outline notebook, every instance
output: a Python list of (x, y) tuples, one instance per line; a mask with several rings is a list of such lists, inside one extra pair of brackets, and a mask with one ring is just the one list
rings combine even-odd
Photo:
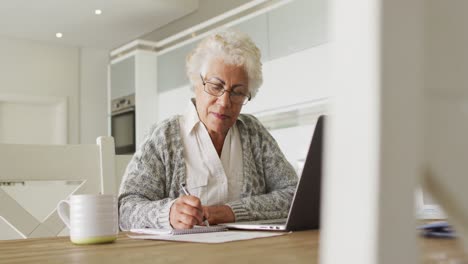
[(178, 235), (191, 234), (200, 233), (217, 232), (226, 231), (227, 229), (226, 227), (222, 226), (194, 226), (194, 228), (190, 229), (160, 229), (152, 228), (134, 229), (130, 229), (130, 232), (141, 234), (154, 235)]
[(239, 222), (220, 224), (230, 229), (255, 230), (286, 231), (293, 231), (319, 228), (320, 212), (321, 181), (322, 173), (322, 156), (323, 134), (325, 116), (320, 116), (317, 122), (302, 173), (288, 214), (288, 218), (284, 219), (263, 220), (259, 221)]
[(421, 235), (426, 237), (443, 238), (456, 238), (457, 236), (454, 229), (453, 228), (448, 222), (444, 221), (437, 221), (439, 222), (434, 222), (420, 226), (417, 228), (421, 230)]

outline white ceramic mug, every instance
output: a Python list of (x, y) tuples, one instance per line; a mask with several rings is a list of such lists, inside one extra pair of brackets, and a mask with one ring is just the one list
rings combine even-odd
[(75, 244), (92, 244), (113, 242), (117, 237), (119, 229), (118, 228), (118, 222), (117, 199), (115, 195), (102, 195), (85, 194), (81, 195), (72, 195), (69, 200), (63, 200), (58, 203), (57, 208), (57, 212), (62, 220), (70, 230), (70, 240)]

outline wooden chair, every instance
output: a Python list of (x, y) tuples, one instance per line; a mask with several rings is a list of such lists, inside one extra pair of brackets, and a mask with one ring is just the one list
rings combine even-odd
[[(77, 181), (81, 182), (71, 194), (101, 193), (105, 194), (112, 193), (117, 193), (117, 182), (121, 175), (116, 174), (114, 142), (113, 137), (98, 137), (96, 145), (34, 145), (0, 144), (0, 182), (50, 181)], [(22, 207), (19, 203), (0, 188), (0, 216), (24, 238), (54, 236), (58, 235), (65, 226), (60, 219), (55, 209), (41, 222)], [(121, 174), (124, 166), (120, 165), (117, 169)], [(40, 203), (41, 197), (30, 197)], [(123, 157), (124, 161), (128, 161), (129, 157)]]

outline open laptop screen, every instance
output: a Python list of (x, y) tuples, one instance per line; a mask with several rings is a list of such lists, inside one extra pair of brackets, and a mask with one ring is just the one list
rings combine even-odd
[(272, 224), (271, 221), (277, 222), (275, 220), (244, 222), (240, 222), (221, 224), (230, 228), (237, 229), (260, 230), (268, 230), (289, 231), (311, 229), (319, 229), (320, 213), (321, 182), (322, 174), (322, 157), (323, 135), (325, 116), (320, 116), (317, 122), (307, 156), (301, 176), (299, 180), (286, 223), (282, 224)]

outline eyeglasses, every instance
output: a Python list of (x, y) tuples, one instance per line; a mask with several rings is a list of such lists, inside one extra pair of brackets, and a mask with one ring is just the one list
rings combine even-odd
[(250, 95), (246, 95), (243, 93), (235, 91), (229, 91), (225, 89), (223, 84), (219, 83), (215, 83), (208, 81), (204, 80), (202, 75), (200, 74), (201, 79), (204, 86), (204, 91), (209, 94), (213, 96), (219, 97), (223, 95), (225, 92), (229, 92), (229, 97), (231, 101), (232, 104), (236, 104), (245, 105), (250, 101), (251, 97)]

